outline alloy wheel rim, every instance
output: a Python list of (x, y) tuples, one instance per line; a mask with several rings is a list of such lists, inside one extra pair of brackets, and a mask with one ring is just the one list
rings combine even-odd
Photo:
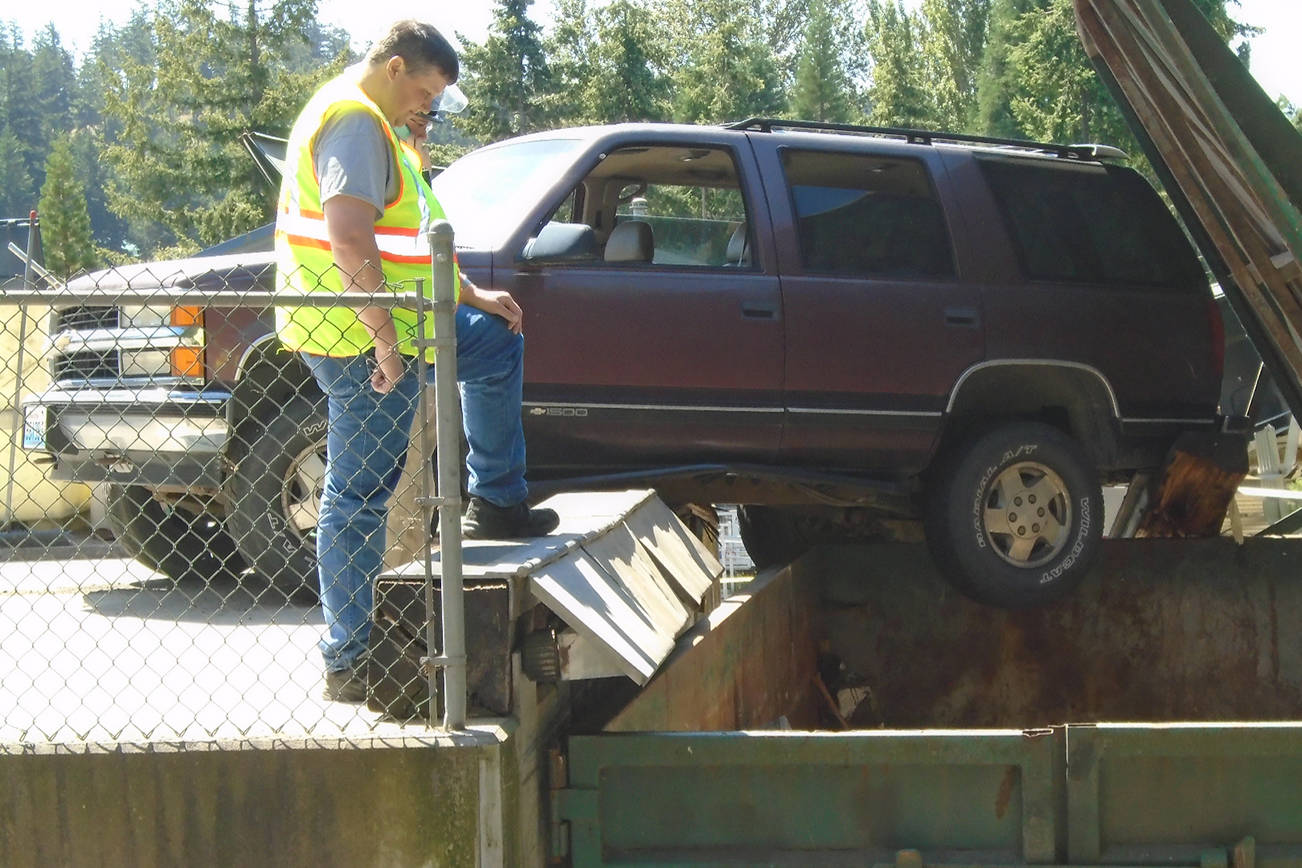
[(1059, 475), (1046, 465), (1035, 462), (1019, 462), (1004, 469), (989, 485), (984, 495), (982, 521), (985, 537), (995, 553), (1008, 564), (1020, 568), (1036, 568), (1051, 562), (1067, 545), (1072, 521), (1072, 510), (1069, 490)]
[(306, 544), (314, 540), (319, 517), (321, 498), (324, 488), (326, 460), (325, 440), (301, 450), (291, 461), (282, 488), (282, 510), (288, 525)]

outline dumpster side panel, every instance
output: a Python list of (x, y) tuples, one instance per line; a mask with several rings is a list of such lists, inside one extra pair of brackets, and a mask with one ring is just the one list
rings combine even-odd
[(570, 778), (559, 819), (567, 824), (573, 866), (635, 864), (705, 865), (733, 860), (783, 865), (854, 864), (893, 860), (900, 849), (919, 849), (928, 860), (994, 864), (1045, 863), (1055, 861), (1057, 804), (1054, 787), (1054, 735), (1015, 732), (845, 733), (746, 732), (626, 734), (570, 738)]
[(1251, 836), (1257, 865), (1297, 868), (1302, 858), (1302, 724), (1217, 725), (1111, 725), (1067, 727), (1069, 861), (1080, 864), (1199, 864), (1207, 851), (1224, 851)]

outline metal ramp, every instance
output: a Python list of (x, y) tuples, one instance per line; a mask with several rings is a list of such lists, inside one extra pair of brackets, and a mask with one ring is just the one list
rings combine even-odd
[[(721, 564), (651, 490), (558, 494), (543, 503), (560, 514), (558, 531), (546, 537), (514, 541), (464, 541), (462, 551), (466, 599), (468, 683), (472, 707), (484, 714), (511, 714), (517, 668), (511, 657), (523, 648), (522, 665), (535, 681), (575, 680), (621, 675), (645, 685), (674, 649), (676, 640), (718, 604)], [(429, 654), (421, 637), (425, 636), (424, 560), (381, 573), (376, 584), (376, 619), (380, 640), (372, 642), (371, 708), (402, 718), (426, 713), (421, 704), (427, 686), (418, 661)], [(442, 579), (437, 551), (432, 565), (435, 587)]]

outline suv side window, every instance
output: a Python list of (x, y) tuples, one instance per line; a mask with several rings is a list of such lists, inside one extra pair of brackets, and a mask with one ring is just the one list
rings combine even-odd
[(868, 154), (832, 153), (786, 149), (781, 156), (798, 223), (798, 236), (804, 271), (814, 273), (888, 277), (952, 277), (955, 271), (948, 231), (927, 170), (921, 161)]
[[(734, 156), (729, 148), (680, 145), (652, 145), (614, 149), (580, 183), (551, 216), (552, 221), (581, 223), (594, 229), (595, 254), (609, 264), (635, 267), (648, 265), (705, 268), (750, 268), (756, 262), (751, 253), (751, 229)], [(637, 233), (619, 226), (630, 223), (642, 224)]]
[(978, 157), (978, 162), (999, 204), (1024, 274), (1031, 280), (1176, 287), (1203, 286), (1207, 284), (1195, 254), (1155, 192), (1135, 171), (1122, 167), (1048, 164), (1049, 162)]
[(728, 256), (729, 239), (739, 226), (745, 232), (746, 214), (742, 195), (738, 189), (686, 184), (648, 184), (645, 190), (618, 207), (616, 223), (639, 219), (649, 223), (655, 232), (655, 249), (652, 264), (715, 267), (744, 264), (731, 261)]

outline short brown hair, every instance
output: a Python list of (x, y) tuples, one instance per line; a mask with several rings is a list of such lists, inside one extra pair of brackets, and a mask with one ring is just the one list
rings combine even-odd
[(367, 55), (367, 62), (372, 65), (385, 63), (390, 57), (398, 56), (415, 71), (434, 64), (452, 83), (459, 78), (459, 63), (457, 54), (445, 37), (432, 25), (412, 19), (397, 21), (382, 39), (373, 45)]

